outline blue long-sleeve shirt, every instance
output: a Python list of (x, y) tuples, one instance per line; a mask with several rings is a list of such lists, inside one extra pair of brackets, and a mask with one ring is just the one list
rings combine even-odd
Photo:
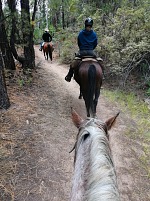
[(96, 33), (92, 30), (88, 31), (85, 29), (83, 31), (82, 29), (79, 33), (78, 38), (77, 40), (78, 44), (80, 50), (94, 50), (96, 47), (98, 42)]

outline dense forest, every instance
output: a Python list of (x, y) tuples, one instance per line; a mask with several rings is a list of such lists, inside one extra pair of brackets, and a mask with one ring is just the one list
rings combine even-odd
[(76, 42), (77, 35), (80, 29), (84, 28), (84, 22), (85, 18), (90, 16), (94, 22), (93, 28), (96, 32), (98, 36), (98, 45), (96, 49), (97, 55), (101, 57), (104, 61), (106, 77), (106, 81), (120, 88), (120, 89), (125, 88), (132, 91), (141, 90), (145, 96), (150, 96), (150, 39), (149, 35), (150, 25), (150, 4), (149, 0), (65, 0), (0, 0), (0, 108), (8, 108), (10, 104), (7, 94), (7, 88), (5, 82), (5, 78), (8, 71), (15, 72), (16, 66), (16, 61), (21, 63), (23, 71), (27, 74), (36, 68), (35, 63), (35, 59), (34, 44), (39, 44), (41, 41), (41, 36), (45, 28), (48, 27), (53, 37), (53, 44), (58, 43), (60, 50), (60, 57), (62, 62), (69, 64), (74, 57), (75, 53), (78, 49)]

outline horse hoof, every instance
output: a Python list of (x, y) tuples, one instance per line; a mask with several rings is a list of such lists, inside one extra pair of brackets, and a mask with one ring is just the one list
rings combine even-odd
[(79, 99), (83, 99), (81, 98), (83, 97), (81, 93), (79, 96)]

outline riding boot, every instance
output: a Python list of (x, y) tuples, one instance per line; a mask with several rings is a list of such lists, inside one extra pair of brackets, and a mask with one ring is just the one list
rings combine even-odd
[(41, 46), (39, 50), (40, 51), (42, 51), (43, 47)]
[(72, 77), (73, 77), (74, 72), (73, 68), (70, 67), (69, 71), (66, 77), (65, 78), (66, 81), (69, 82), (70, 82)]

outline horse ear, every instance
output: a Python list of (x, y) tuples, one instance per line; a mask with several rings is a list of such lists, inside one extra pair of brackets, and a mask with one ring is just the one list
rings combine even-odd
[(83, 121), (83, 120), (77, 113), (73, 108), (71, 108), (72, 120), (74, 124), (77, 128), (79, 128), (81, 124)]
[(112, 127), (112, 125), (113, 127), (116, 121), (116, 117), (117, 118), (120, 112), (118, 112), (115, 116), (110, 118), (105, 122), (107, 126), (107, 128), (109, 131)]

